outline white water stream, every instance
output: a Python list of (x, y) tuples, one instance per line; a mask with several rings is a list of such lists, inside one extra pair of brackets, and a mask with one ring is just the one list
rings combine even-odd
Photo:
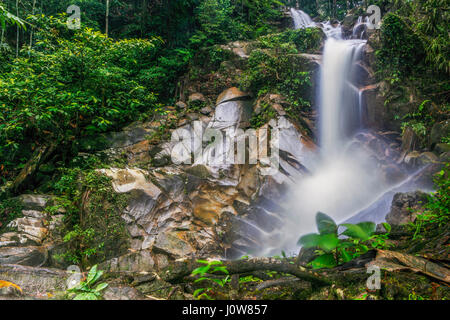
[[(333, 25), (329, 22), (317, 24), (305, 13), (299, 10), (291, 9), (296, 28), (321, 26), (327, 36), (324, 48), (321, 68), (319, 112), (319, 152), (307, 161), (310, 174), (299, 179), (291, 190), (290, 201), (286, 206), (288, 214), (284, 218), (283, 227), (264, 239), (265, 255), (279, 254), (281, 250), (294, 255), (298, 249), (296, 243), (300, 235), (316, 231), (315, 216), (318, 211), (328, 214), (338, 222), (343, 222), (371, 204), (391, 187), (382, 178), (382, 174), (366, 152), (361, 148), (352, 144), (352, 138), (362, 126), (362, 101), (360, 91), (351, 83), (356, 62), (360, 57), (366, 41), (358, 39), (343, 39), (340, 25)], [(358, 29), (358, 35), (363, 32)]]

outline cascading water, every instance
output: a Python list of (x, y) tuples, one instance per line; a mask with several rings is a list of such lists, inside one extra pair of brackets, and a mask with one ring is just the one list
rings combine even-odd
[(280, 131), (279, 148), (285, 153), (284, 158), (280, 152), (280, 173), (270, 178), (280, 187), (271, 188), (271, 182), (265, 190), (260, 189), (261, 198), (250, 206), (243, 217), (236, 217), (238, 233), (237, 239), (233, 244), (234, 255), (277, 255), (283, 251), (293, 256), (298, 250), (297, 241), (301, 235), (317, 231), (315, 220), (316, 213), (320, 211), (330, 215), (337, 223), (371, 221), (378, 223), (383, 222), (395, 192), (404, 192), (420, 188), (409, 173), (400, 169), (395, 165), (398, 158), (390, 155), (396, 152), (389, 147), (390, 141), (381, 139), (379, 135), (364, 127), (363, 89), (359, 87), (361, 80), (361, 59), (366, 41), (361, 39), (366, 29), (362, 18), (358, 20), (355, 30), (345, 39), (340, 25), (329, 22), (315, 24), (307, 14), (299, 10), (290, 9), (296, 28), (321, 27), (327, 37), (323, 51), (318, 92), (318, 133), (319, 151), (315, 152), (305, 149), (300, 142), (301, 137), (285, 123), (280, 126), (285, 128)]
[[(296, 242), (300, 235), (316, 231), (315, 214), (319, 211), (325, 212), (339, 222), (347, 220), (371, 204), (392, 186), (384, 180), (378, 166), (354, 139), (356, 132), (362, 128), (362, 101), (361, 92), (353, 82), (356, 64), (367, 41), (359, 39), (343, 39), (341, 26), (327, 22), (320, 25), (327, 36), (324, 48), (321, 67), (319, 119), (319, 137), (320, 152), (306, 159), (309, 174), (298, 179), (290, 191), (281, 228), (270, 234), (262, 236), (265, 247), (264, 255), (278, 254), (282, 250), (293, 253), (298, 249)], [(291, 9), (296, 28), (304, 28), (316, 25), (307, 14), (299, 10)]]
[(305, 12), (291, 8), (291, 14), (293, 18), (294, 22), (294, 26), (296, 30), (297, 29), (309, 27), (315, 27), (316, 25), (310, 17)]

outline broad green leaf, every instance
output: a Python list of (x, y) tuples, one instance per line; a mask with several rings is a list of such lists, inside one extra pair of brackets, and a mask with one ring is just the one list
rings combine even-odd
[(336, 248), (339, 243), (339, 240), (335, 234), (329, 233), (331, 234), (322, 234), (320, 235), (318, 240), (319, 240), (318, 246), (322, 249), (328, 252)]
[(75, 296), (74, 300), (98, 300), (98, 296), (93, 293), (82, 293)]
[(90, 283), (91, 283), (95, 277), (97, 273), (97, 265), (94, 265), (90, 270), (88, 274), (87, 281), (85, 282)]
[(392, 228), (390, 224), (385, 222), (383, 223), (382, 224), (385, 229), (387, 233), (391, 233), (390, 232)]
[(362, 230), (368, 234), (368, 236), (370, 236), (375, 232), (376, 228), (376, 224), (372, 222), (361, 222), (357, 224), (357, 225), (361, 227)]
[(107, 283), (101, 283), (95, 288), (95, 292), (99, 292), (105, 289), (108, 285)]
[(202, 292), (205, 291), (205, 288), (201, 288), (196, 290), (195, 290), (193, 294), (193, 296), (197, 296), (198, 295)]
[(319, 245), (319, 241), (320, 235), (315, 233), (311, 233), (303, 236), (298, 240), (298, 245), (299, 245), (305, 248), (309, 248), (314, 247)]
[(212, 272), (214, 273), (216, 272), (220, 272), (218, 271), (225, 273), (225, 274), (229, 274), (229, 273), (226, 267), (224, 266), (220, 266), (222, 267), (215, 267)]
[(318, 257), (311, 262), (310, 263), (314, 269), (323, 268), (332, 268), (336, 266), (336, 262), (334, 256), (331, 254), (325, 254)]
[(316, 215), (316, 222), (318, 230), (320, 234), (324, 234), (337, 233), (337, 226), (333, 219), (327, 215), (319, 211)]
[(359, 224), (343, 224), (341, 225), (347, 228), (342, 234), (347, 236), (351, 238), (358, 239), (364, 241), (368, 240), (371, 235), (373, 232), (369, 231), (371, 230), (371, 226), (370, 226), (365, 223), (363, 225)]

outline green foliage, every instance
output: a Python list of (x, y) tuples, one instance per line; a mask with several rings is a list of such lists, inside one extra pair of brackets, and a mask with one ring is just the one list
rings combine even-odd
[(416, 220), (412, 223), (409, 224), (410, 229), (414, 232), (413, 239), (424, 237), (430, 232), (446, 225), (450, 222), (450, 216), (449, 212), (450, 204), (450, 195), (449, 197), (450, 185), (449, 175), (450, 169), (450, 165), (446, 163), (446, 167), (437, 173), (434, 180), (437, 190), (432, 195), (428, 196), (428, 200), (424, 207), (423, 212), (418, 212), (416, 216)]
[(377, 57), (381, 65), (382, 71), (390, 76), (392, 82), (399, 81), (400, 78), (408, 74), (415, 68), (417, 63), (421, 61), (424, 57), (424, 52), (423, 45), (419, 38), (407, 24), (402, 17), (393, 13), (389, 13), (384, 16), (381, 31), (381, 49), (377, 53)]
[(70, 35), (61, 19), (41, 16), (33, 22), (43, 27), (35, 36), (36, 42), (35, 48), (28, 51), (28, 55), (15, 60), (10, 71), (0, 75), (0, 107), (1, 111), (0, 136), (0, 158), (5, 161), (6, 166), (16, 166), (29, 158), (33, 149), (54, 140), (72, 150), (74, 141), (81, 137), (93, 136), (106, 130), (117, 129), (135, 118), (141, 113), (152, 109), (156, 101), (156, 93), (149, 90), (156, 80), (150, 76), (160, 40), (124, 40), (116, 42), (99, 33), (86, 28)]
[(104, 272), (97, 269), (98, 265), (94, 265), (90, 270), (85, 281), (80, 282), (76, 287), (67, 290), (67, 294), (74, 300), (102, 300), (102, 291), (107, 288), (108, 284), (106, 283), (100, 283), (96, 284), (102, 276)]
[(20, 217), (22, 213), (23, 205), (21, 201), (19, 199), (15, 198), (11, 198), (0, 201), (0, 230), (7, 226), (8, 223), (16, 218)]
[(23, 20), (7, 11), (0, 1), (0, 30), (2, 29), (6, 29), (6, 24), (9, 23), (7, 24), (17, 25), (18, 27), (25, 28), (25, 24)]
[(276, 49), (283, 45), (289, 44), (293, 44), (297, 50), (292, 53), (301, 52), (303, 53), (308, 52), (314, 52), (318, 51), (322, 42), (324, 38), (324, 34), (320, 28), (306, 28), (304, 29), (292, 30), (290, 29), (282, 32), (259, 37), (257, 40), (260, 48)]
[(66, 169), (57, 183), (55, 183), (55, 187), (60, 193), (59, 205), (63, 205), (66, 210), (65, 221), (65, 234), (63, 238), (65, 245), (64, 253), (56, 257), (73, 264), (81, 264), (85, 265), (102, 261), (125, 251), (128, 245), (128, 234), (125, 228), (124, 222), (120, 215), (128, 203), (126, 195), (115, 193), (112, 189), (110, 178), (94, 170), (83, 171), (78, 168), (73, 169)]
[(194, 48), (203, 47), (236, 40), (252, 39), (258, 36), (272, 32), (276, 29), (270, 23), (281, 19), (281, 13), (279, 9), (282, 3), (275, 0), (244, 0), (240, 1), (226, 0), (202, 0), (195, 10), (195, 14), (200, 27), (190, 39), (190, 43)]
[[(332, 218), (323, 213), (318, 212), (316, 216), (316, 222), (319, 233), (315, 233), (304, 235), (299, 239), (298, 243), (305, 248), (318, 248), (317, 252), (318, 256), (310, 264), (314, 269), (321, 268), (332, 268), (338, 265), (349, 261), (365, 253), (369, 250), (369, 246), (373, 248), (385, 248), (388, 246), (386, 242), (391, 228), (387, 223), (383, 224), (388, 233), (379, 235), (374, 234), (375, 230), (375, 224), (371, 222), (363, 222), (356, 224), (343, 224), (337, 225)], [(345, 227), (344, 231), (339, 233), (338, 230), (340, 226)], [(346, 235), (346, 239), (341, 237)]]
[[(294, 55), (276, 54), (264, 50), (259, 49), (252, 51), (248, 61), (248, 68), (242, 76), (240, 85), (243, 90), (249, 90), (260, 96), (267, 93), (279, 93), (287, 98), (290, 103), (295, 107), (309, 107), (311, 104), (308, 98), (311, 86), (310, 72), (304, 70), (302, 63), (302, 58)], [(291, 50), (293, 47), (285, 47), (282, 49)]]
[[(227, 269), (223, 264), (223, 262), (214, 260), (210, 261), (202, 260), (197, 260), (198, 263), (204, 264), (204, 266), (199, 267), (193, 270), (190, 276), (199, 276), (194, 282), (196, 283), (205, 281), (210, 284), (214, 283), (222, 287), (229, 281), (229, 273)], [(212, 285), (204, 288), (200, 288), (196, 290), (193, 295), (199, 300), (203, 299), (212, 300), (211, 294), (214, 293)], [(228, 275), (220, 278), (213, 277), (213, 273), (214, 274), (220, 273)]]
[[(224, 266), (222, 261), (210, 260), (212, 261), (200, 260), (196, 261), (205, 265), (197, 268), (192, 271), (191, 276), (199, 276), (194, 282), (194, 283), (206, 281), (206, 283), (214, 283), (222, 287), (229, 281), (228, 271), (226, 266)], [(205, 299), (210, 300), (214, 300), (210, 295), (213, 291), (213, 287), (208, 287), (206, 288), (200, 288), (194, 291), (194, 295), (198, 300)], [(227, 275), (227, 276), (219, 278), (213, 276), (212, 274), (216, 274), (220, 272)]]

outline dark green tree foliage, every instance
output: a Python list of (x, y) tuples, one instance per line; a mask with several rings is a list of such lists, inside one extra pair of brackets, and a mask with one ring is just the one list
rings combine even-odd
[(389, 13), (384, 17), (381, 32), (381, 45), (382, 49), (379, 52), (378, 56), (381, 62), (386, 68), (390, 68), (397, 71), (402, 75), (410, 73), (417, 63), (421, 61), (424, 57), (424, 51), (422, 43), (419, 38), (405, 22), (401, 17), (392, 13)]
[(0, 74), (0, 106), (2, 110), (0, 126), (0, 156), (4, 165), (19, 168), (29, 157), (31, 152), (41, 145), (52, 142), (68, 146), (71, 150), (72, 143), (81, 137), (96, 135), (100, 132), (117, 129), (133, 119), (137, 119), (141, 113), (150, 112), (156, 101), (156, 95), (151, 89), (152, 79), (147, 78), (148, 70), (154, 67), (156, 54), (161, 43), (159, 39), (145, 40), (130, 40), (114, 41), (90, 29), (83, 29), (75, 32), (68, 30), (61, 19), (41, 16), (32, 21), (39, 27), (34, 48), (23, 53), (21, 57), (12, 61), (9, 71)]

